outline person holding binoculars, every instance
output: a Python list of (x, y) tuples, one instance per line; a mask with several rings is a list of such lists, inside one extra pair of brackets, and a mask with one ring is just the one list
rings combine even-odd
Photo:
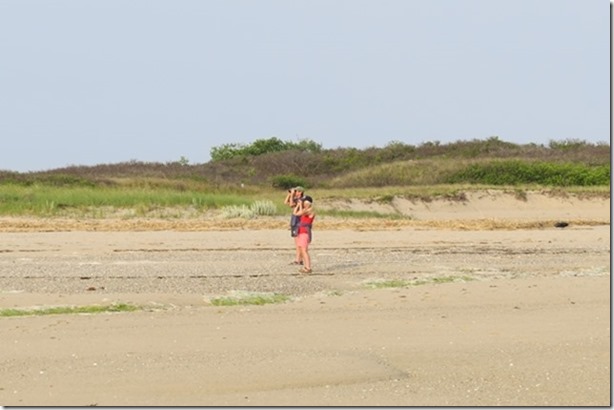
[[(293, 209), (291, 217), (290, 226), (291, 236), (295, 238), (296, 252), (294, 261), (290, 263), (293, 265), (304, 265), (304, 269), (311, 271), (311, 266), (306, 264), (305, 255), (309, 258), (307, 250), (311, 235), (311, 224), (305, 224), (305, 226), (301, 226), (301, 221), (302, 215), (306, 215), (305, 219), (310, 218), (313, 213), (311, 208), (313, 200), (311, 197), (305, 195), (305, 189), (301, 186), (297, 186), (288, 190), (284, 203)], [(299, 238), (299, 231), (304, 234), (309, 232), (307, 246), (305, 246), (305, 237)]]

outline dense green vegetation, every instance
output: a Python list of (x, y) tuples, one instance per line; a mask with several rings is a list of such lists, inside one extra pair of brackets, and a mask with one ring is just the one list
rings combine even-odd
[(472, 164), (449, 176), (447, 183), (473, 183), (499, 185), (537, 184), (549, 186), (585, 186), (608, 185), (610, 181), (610, 165), (595, 165), (591, 166), (584, 164), (543, 162), (541, 161), (529, 162), (518, 160), (506, 160)]
[(275, 137), (267, 139), (260, 139), (250, 144), (239, 144), (235, 143), (225, 144), (212, 148), (210, 154), (212, 161), (218, 161), (227, 160), (233, 158), (237, 158), (262, 155), (274, 152), (288, 151), (293, 150), (316, 153), (321, 151), (322, 145), (310, 140), (303, 140), (296, 143), (287, 141), (283, 141)]
[(497, 186), (506, 189), (521, 189), (526, 186), (543, 189), (589, 190), (609, 195), (610, 173), (610, 145), (573, 140), (553, 141), (547, 146), (532, 144), (514, 144), (492, 137), (486, 140), (459, 141), (447, 144), (429, 142), (416, 146), (394, 141), (381, 148), (373, 147), (360, 150), (355, 148), (322, 149), (320, 144), (307, 140), (296, 143), (282, 141), (276, 138), (258, 140), (249, 145), (229, 144), (212, 148), (212, 161), (202, 164), (191, 164), (183, 156), (179, 161), (166, 163), (131, 162), (90, 166), (75, 166), (38, 172), (21, 173), (0, 170), (0, 215), (34, 214), (39, 215), (84, 214), (95, 217), (96, 209), (107, 207), (130, 209), (136, 215), (147, 215), (158, 208), (189, 208), (197, 211), (227, 207), (249, 207), (254, 200), (270, 200), (284, 212), (282, 190), (299, 184), (321, 197), (344, 196), (367, 197), (383, 200), (397, 196), (424, 198), (441, 195), (453, 198), (462, 190)]
[(249, 199), (230, 193), (212, 193), (201, 189), (195, 190), (174, 189), (167, 187), (128, 188), (103, 186), (99, 187), (69, 186), (60, 187), (54, 186), (48, 186), (39, 183), (25, 186), (9, 184), (0, 185), (0, 214), (21, 215), (33, 214), (44, 215), (80, 214), (92, 217), (97, 215), (101, 208), (108, 207), (130, 209), (134, 212), (131, 216), (141, 216), (150, 213), (158, 208), (190, 207), (197, 211), (220, 208), (226, 206), (238, 206), (250, 203)]
[[(320, 145), (310, 140), (295, 143), (282, 141), (276, 138), (257, 140), (251, 145), (229, 144), (211, 149), (212, 159), (209, 163), (190, 165), (187, 159), (166, 163), (131, 162), (90, 166), (74, 166), (40, 172), (21, 173), (0, 171), (0, 184), (88, 187), (111, 186), (133, 188), (168, 188), (174, 190), (199, 190), (232, 189), (243, 184), (249, 187), (271, 187), (284, 188), (288, 185), (299, 183), (312, 188), (336, 188), (349, 186), (374, 187), (392, 185), (425, 185), (466, 182), (495, 184), (536, 183), (548, 185), (593, 185), (609, 184), (610, 146), (606, 144), (594, 144), (575, 140), (553, 141), (547, 146), (532, 144), (514, 144), (492, 137), (486, 140), (459, 141), (447, 144), (429, 142), (416, 146), (394, 141), (381, 148), (373, 147), (361, 150), (354, 148), (322, 149)], [(504, 178), (489, 174), (499, 174), (502, 170), (509, 176)], [(565, 174), (565, 178), (555, 178), (560, 171)]]

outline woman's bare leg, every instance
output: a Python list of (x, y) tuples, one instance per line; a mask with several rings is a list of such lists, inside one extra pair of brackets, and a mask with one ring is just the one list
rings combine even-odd
[(310, 256), (308, 252), (308, 249), (306, 248), (301, 247), (301, 254), (305, 270), (311, 270), (311, 265)]

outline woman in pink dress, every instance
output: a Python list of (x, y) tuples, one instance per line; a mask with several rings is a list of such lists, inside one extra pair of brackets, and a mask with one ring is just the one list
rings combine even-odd
[(313, 199), (309, 196), (305, 196), (297, 205), (292, 214), (300, 218), (298, 226), (298, 233), (295, 239), (298, 252), (300, 253), (303, 266), (299, 271), (301, 273), (307, 274), (312, 272), (311, 262), (308, 248), (312, 238), (312, 227), (315, 216), (312, 203)]

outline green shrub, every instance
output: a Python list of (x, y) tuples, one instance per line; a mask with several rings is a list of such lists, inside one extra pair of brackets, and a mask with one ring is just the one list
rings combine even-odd
[[(435, 141), (413, 146), (394, 140), (383, 147), (322, 149), (321, 145), (309, 140), (295, 142), (283, 141), (277, 138), (260, 139), (250, 144), (226, 144), (212, 149), (212, 160), (202, 164), (193, 164), (183, 157), (176, 161), (165, 163), (142, 162), (135, 160), (114, 164), (100, 164), (92, 166), (74, 166), (38, 172), (20, 173), (0, 170), (0, 187), (14, 186), (31, 187), (38, 191), (41, 187), (94, 188), (122, 187), (139, 190), (161, 188), (177, 191), (196, 191), (209, 193), (222, 190), (228, 192), (243, 184), (250, 189), (273, 185), (284, 189), (298, 185), (322, 188), (349, 187), (372, 187), (394, 185), (407, 185), (444, 184), (450, 181), (484, 181), (467, 172), (459, 173), (470, 163), (508, 161), (584, 164), (585, 170), (570, 170), (548, 177), (548, 170), (529, 169), (528, 174), (510, 178), (523, 169), (508, 169), (504, 176), (512, 181), (546, 181), (550, 177), (550, 184), (601, 184), (608, 179), (611, 153), (608, 142), (594, 144), (575, 140), (551, 141), (549, 145), (535, 144), (515, 144), (503, 141), (496, 136), (483, 140), (458, 141), (445, 144)], [(59, 204), (59, 200), (50, 198)]]
[(581, 148), (590, 145), (586, 141), (582, 140), (574, 139), (565, 139), (567, 140), (555, 141), (553, 140), (549, 141), (549, 148), (557, 150), (573, 150)]
[(275, 176), (271, 178), (271, 183), (274, 188), (289, 189), (298, 186), (302, 186), (306, 188), (308, 184), (306, 182), (304, 178), (294, 175), (291, 174), (287, 175), (281, 175)]
[(295, 150), (311, 152), (319, 152), (322, 146), (310, 140), (302, 140), (297, 143), (287, 141), (283, 141), (275, 137), (265, 139), (259, 139), (250, 144), (242, 144), (236, 143), (224, 144), (220, 146), (214, 147), (210, 150), (210, 154), (212, 161), (216, 161), (225, 160), (237, 157), (258, 156), (271, 153), (291, 150)]
[(516, 160), (471, 164), (464, 169), (454, 173), (447, 178), (447, 183), (465, 183), (499, 185), (537, 184), (551, 186), (585, 186), (608, 185), (610, 181), (610, 167), (605, 165), (591, 166), (585, 164), (569, 163), (535, 162), (531, 162)]

